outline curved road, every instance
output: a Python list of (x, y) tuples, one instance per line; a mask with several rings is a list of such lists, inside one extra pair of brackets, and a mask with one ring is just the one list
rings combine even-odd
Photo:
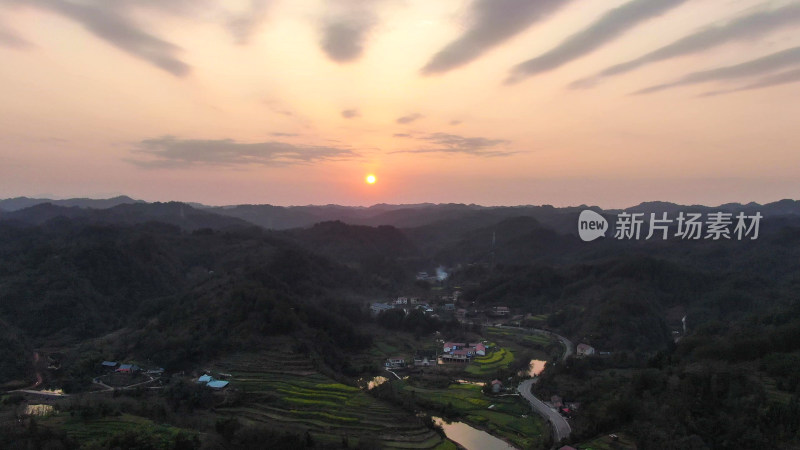
[[(532, 394), (531, 389), (537, 378), (532, 378), (524, 381), (519, 385), (517, 389), (521, 396), (525, 398), (536, 412), (545, 418), (551, 423), (554, 433), (554, 442), (557, 443), (571, 434), (571, 427), (565, 418), (542, 401), (538, 399)], [(504, 327), (524, 330), (532, 333), (545, 335), (555, 337), (561, 341), (565, 348), (565, 352), (561, 360), (565, 360), (574, 353), (575, 346), (570, 340), (565, 337), (549, 331), (537, 329), (529, 329), (517, 327)]]
[(518, 387), (518, 391), (531, 405), (534, 410), (548, 420), (552, 424), (554, 432), (554, 442), (557, 443), (562, 439), (568, 437), (571, 432), (571, 428), (566, 419), (557, 412), (535, 397), (531, 392), (531, 388), (534, 383), (534, 379), (529, 379), (522, 382)]

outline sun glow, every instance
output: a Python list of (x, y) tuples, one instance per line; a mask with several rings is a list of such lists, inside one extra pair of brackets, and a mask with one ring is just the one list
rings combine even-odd
[(376, 181), (377, 180), (375, 175), (371, 174), (369, 175), (367, 175), (365, 180), (367, 184), (374, 184)]

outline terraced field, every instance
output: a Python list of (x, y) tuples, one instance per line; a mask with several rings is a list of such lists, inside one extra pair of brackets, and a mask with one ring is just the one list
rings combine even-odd
[(497, 348), (486, 356), (474, 358), (465, 370), (469, 374), (478, 376), (489, 375), (493, 374), (498, 369), (507, 368), (514, 359), (514, 355), (512, 351), (504, 348)]
[(518, 329), (509, 328), (487, 327), (486, 332), (487, 335), (501, 342), (503, 346), (516, 350), (521, 348), (530, 349), (534, 349), (543, 353), (538, 358), (546, 360), (560, 357), (564, 352), (563, 344), (556, 338), (539, 333)]
[(72, 417), (66, 413), (61, 413), (38, 419), (40, 424), (46, 427), (64, 430), (70, 438), (74, 439), (83, 446), (90, 448), (122, 432), (132, 432), (139, 436), (148, 436), (147, 441), (151, 443), (157, 448), (171, 448), (177, 435), (183, 433), (190, 438), (197, 433), (190, 430), (184, 430), (166, 425), (156, 424), (148, 419), (127, 414), (114, 417), (108, 417), (86, 420), (76, 417)]
[(357, 388), (342, 384), (316, 372), (308, 358), (301, 355), (286, 353), (272, 353), (265, 355), (239, 355), (215, 364), (215, 371), (230, 374), (231, 387), (247, 392), (247, 402), (241, 406), (217, 409), (218, 413), (229, 414), (248, 421), (276, 425), (285, 428), (310, 431), (315, 440), (322, 442), (340, 443), (344, 435), (352, 445), (365, 439), (387, 448), (401, 448), (422, 449), (445, 448), (449, 442), (444, 440), (435, 432), (423, 426), (417, 418), (372, 397)]

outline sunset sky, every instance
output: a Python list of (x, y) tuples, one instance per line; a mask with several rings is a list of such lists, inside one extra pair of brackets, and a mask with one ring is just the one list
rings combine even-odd
[[(194, 201), (209, 204), (269, 203), (278, 205), (452, 202), (492, 205), (540, 204), (624, 207), (650, 200), (713, 204), (799, 198), (800, 173), (800, 1), (698, 0), (236, 0), (0, 0), (0, 196), (105, 197), (123, 194), (150, 201)], [(376, 174), (377, 183), (365, 184), (366, 174)]]

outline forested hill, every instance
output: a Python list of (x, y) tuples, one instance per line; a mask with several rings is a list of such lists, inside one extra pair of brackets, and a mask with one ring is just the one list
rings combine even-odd
[(121, 329), (115, 357), (139, 357), (177, 368), (188, 361), (201, 361), (216, 354), (255, 344), (270, 335), (291, 334), (322, 347), (334, 344), (339, 350), (367, 345), (368, 337), (358, 334), (355, 324), (365, 313), (363, 304), (350, 301), (373, 291), (373, 280), (355, 270), (312, 253), (280, 237), (254, 227), (223, 231), (204, 229), (187, 232), (174, 225), (151, 223), (124, 226), (82, 223), (61, 217), (38, 227), (13, 222), (0, 222), (0, 322), (9, 324), (0, 339), (8, 344), (2, 367), (19, 375), (21, 364), (12, 364), (24, 348), (73, 345)]
[[(583, 243), (574, 233), (577, 210), (548, 212), (539, 218), (521, 213), (519, 208), (475, 209), (452, 215), (410, 228), (354, 225), (335, 220), (289, 230), (268, 230), (242, 220), (179, 203), (119, 205), (106, 209), (38, 205), (0, 215), (0, 385), (14, 379), (17, 387), (33, 378), (33, 352), (61, 353), (57, 384), (71, 393), (91, 388), (97, 365), (104, 359), (138, 361), (174, 372), (199, 370), (206, 363), (240, 353), (269, 349), (277, 342), (317, 371), (346, 382), (375, 374), (375, 365), (362, 355), (391, 356), (379, 349), (387, 335), (405, 331), (421, 343), (465, 332), (483, 332), (488, 319), (553, 330), (604, 353), (594, 358), (571, 358), (548, 369), (535, 389), (544, 399), (557, 394), (583, 403), (581, 414), (573, 421), (576, 440), (623, 430), (641, 442), (659, 438), (667, 449), (672, 441), (688, 444), (695, 436), (719, 449), (737, 440), (740, 428), (751, 427), (749, 442), (794, 443), (800, 417), (798, 358), (800, 267), (800, 226), (789, 202), (779, 215), (765, 216), (758, 240), (620, 240), (609, 238)], [(394, 311), (371, 318), (367, 303), (414, 295), (433, 305), (440, 319), (419, 311)], [(450, 274), (445, 281), (417, 280), (416, 274), (442, 265)], [(458, 322), (443, 304), (454, 301), (473, 325)], [(492, 306), (508, 306), (513, 313), (501, 319), (491, 314)]]

